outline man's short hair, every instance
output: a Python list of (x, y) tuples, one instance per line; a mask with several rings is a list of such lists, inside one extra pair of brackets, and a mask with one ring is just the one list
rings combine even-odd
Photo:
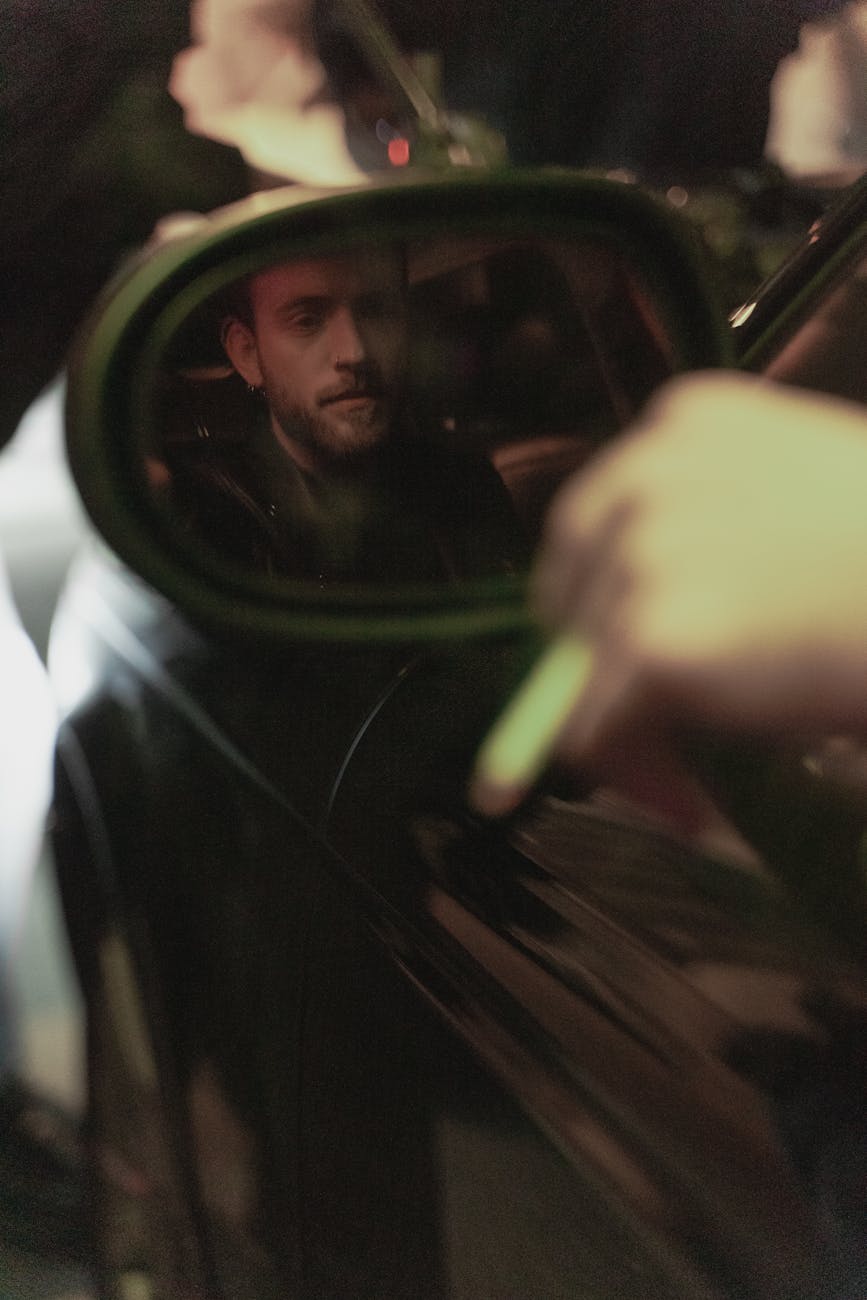
[[(251, 290), (251, 283), (254, 277), (255, 273), (243, 276), (232, 282), (222, 291), (221, 319), (220, 332), (222, 338), (230, 321), (235, 318), (252, 331), (255, 327), (255, 322)], [(409, 266), (408, 251), (405, 243), (395, 243), (389, 246), (400, 265), (403, 291), (407, 291), (409, 287)]]

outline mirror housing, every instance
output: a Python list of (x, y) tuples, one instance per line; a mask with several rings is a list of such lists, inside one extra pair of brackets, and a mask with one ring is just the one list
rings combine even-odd
[[(505, 631), (527, 624), (523, 576), (517, 572), (483, 573), (453, 581), (317, 581), (315, 575), (264, 577), (222, 559), (206, 547), (186, 542), (160, 507), (146, 468), (159, 435), (153, 395), (170, 355), (186, 348), (188, 378), (207, 378), (220, 359), (197, 337), (204, 309), (229, 287), (277, 264), (328, 257), (358, 247), (394, 245), (414, 249), (486, 243), (500, 249), (531, 241), (559, 246), (604, 250), (641, 283), (640, 306), (624, 304), (662, 332), (668, 374), (730, 363), (728, 329), (711, 290), (693, 234), (657, 202), (634, 187), (575, 174), (550, 172), (464, 174), (427, 180), (402, 177), (391, 185), (325, 192), (291, 187), (259, 194), (187, 226), (180, 235), (146, 251), (108, 288), (79, 338), (70, 363), (67, 404), (68, 451), (74, 479), (95, 526), (120, 559), (195, 621), (214, 629), (267, 639), (425, 639)], [(414, 260), (414, 277), (431, 276), (423, 255)]]

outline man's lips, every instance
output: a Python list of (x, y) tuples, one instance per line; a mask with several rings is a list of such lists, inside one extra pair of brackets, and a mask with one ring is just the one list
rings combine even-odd
[(326, 405), (329, 406), (338, 406), (345, 409), (354, 409), (359, 407), (375, 405), (378, 399), (372, 395), (358, 394), (353, 394), (340, 398), (331, 399)]
[(383, 394), (380, 390), (370, 388), (345, 390), (335, 394), (331, 394), (319, 399), (320, 408), (337, 404), (351, 406), (378, 402), (382, 400)]

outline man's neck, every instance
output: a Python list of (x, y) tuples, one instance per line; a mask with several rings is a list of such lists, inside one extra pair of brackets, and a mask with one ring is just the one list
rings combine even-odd
[(335, 481), (344, 480), (350, 482), (374, 479), (383, 472), (391, 443), (389, 439), (355, 456), (342, 459), (324, 456), (308, 444), (293, 437), (272, 417), (271, 429), (277, 445), (303, 475), (311, 479)]

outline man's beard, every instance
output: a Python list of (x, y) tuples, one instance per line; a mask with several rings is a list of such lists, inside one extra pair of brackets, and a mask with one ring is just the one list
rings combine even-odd
[(392, 403), (387, 395), (377, 393), (373, 404), (335, 412), (329, 402), (314, 408), (297, 406), (286, 393), (269, 393), (269, 403), (273, 419), (289, 441), (309, 451), (317, 462), (340, 468), (363, 462), (389, 440), (392, 422)]

